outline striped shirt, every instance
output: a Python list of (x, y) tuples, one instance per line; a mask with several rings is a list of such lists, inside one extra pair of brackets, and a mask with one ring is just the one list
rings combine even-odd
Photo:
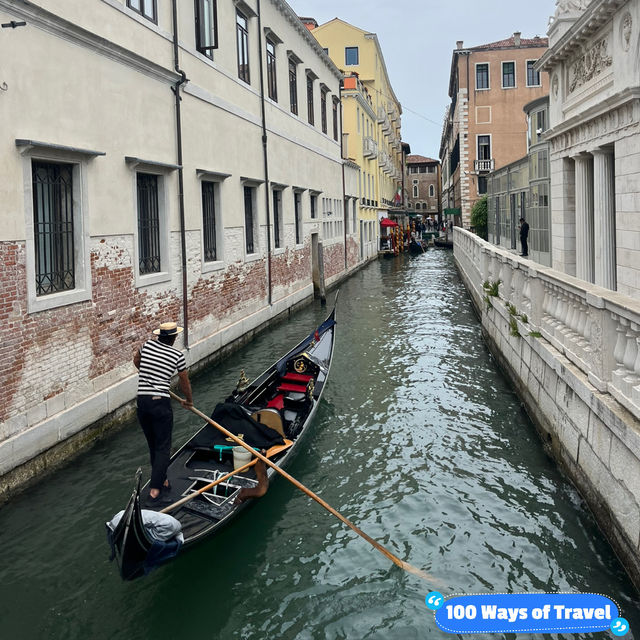
[(170, 380), (176, 371), (180, 372), (186, 370), (186, 361), (184, 355), (180, 350), (155, 340), (147, 340), (140, 349), (140, 360), (138, 390), (138, 395), (170, 397), (168, 392), (170, 385)]

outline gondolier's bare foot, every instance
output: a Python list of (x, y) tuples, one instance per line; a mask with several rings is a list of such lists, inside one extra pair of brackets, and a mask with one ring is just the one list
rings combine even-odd
[(264, 496), (268, 490), (269, 484), (265, 463), (261, 460), (256, 461), (255, 470), (258, 482), (257, 486), (250, 488), (242, 488), (236, 498), (236, 503), (240, 504), (250, 498), (258, 498)]

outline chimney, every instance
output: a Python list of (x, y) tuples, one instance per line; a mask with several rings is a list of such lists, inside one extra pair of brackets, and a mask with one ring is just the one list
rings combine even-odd
[(463, 49), (464, 41), (460, 40), (456, 42), (457, 48), (459, 50)]
[(310, 17), (299, 17), (299, 18), (309, 31), (311, 31), (319, 26), (317, 22), (314, 18)]
[(521, 43), (521, 32), (514, 32), (513, 36), (514, 38), (514, 43), (516, 47), (520, 47)]

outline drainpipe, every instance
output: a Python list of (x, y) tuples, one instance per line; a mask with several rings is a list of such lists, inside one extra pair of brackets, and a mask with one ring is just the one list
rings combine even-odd
[(343, 84), (343, 80), (341, 78), (339, 88), (340, 121), (340, 128), (339, 132), (340, 138), (340, 150), (342, 174), (342, 185), (343, 207), (343, 219), (344, 241), (344, 269), (346, 274), (348, 267), (347, 232), (347, 208), (346, 197), (345, 176), (344, 153), (343, 124), (342, 94)]
[(179, 68), (178, 22), (177, 9), (177, 0), (173, 0), (172, 6), (173, 12), (173, 35), (174, 69), (181, 77), (172, 88), (175, 98), (177, 156), (179, 189), (179, 209), (181, 244), (182, 293), (183, 318), (184, 330), (184, 342), (185, 348), (189, 349), (189, 326), (187, 284), (187, 266), (185, 218), (183, 166), (181, 112), (181, 105), (180, 88), (188, 81), (185, 72)]
[(259, 31), (258, 44), (260, 64), (260, 83), (261, 105), (262, 131), (263, 160), (264, 164), (265, 188), (266, 211), (267, 225), (267, 268), (268, 290), (268, 304), (272, 306), (272, 292), (271, 245), (270, 190), (268, 155), (268, 142), (266, 124), (265, 102), (264, 79), (264, 66), (262, 40), (261, 4), (260, 0), (257, 0), (258, 27)]

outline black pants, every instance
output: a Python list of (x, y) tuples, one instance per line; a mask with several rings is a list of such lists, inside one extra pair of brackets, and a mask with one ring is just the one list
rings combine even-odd
[(528, 241), (527, 237), (521, 237), (522, 255), (527, 256), (528, 254)]
[(150, 484), (150, 488), (161, 489), (165, 479), (170, 459), (173, 419), (170, 398), (164, 397), (139, 395), (137, 399), (137, 414), (140, 425), (148, 442), (152, 470)]

